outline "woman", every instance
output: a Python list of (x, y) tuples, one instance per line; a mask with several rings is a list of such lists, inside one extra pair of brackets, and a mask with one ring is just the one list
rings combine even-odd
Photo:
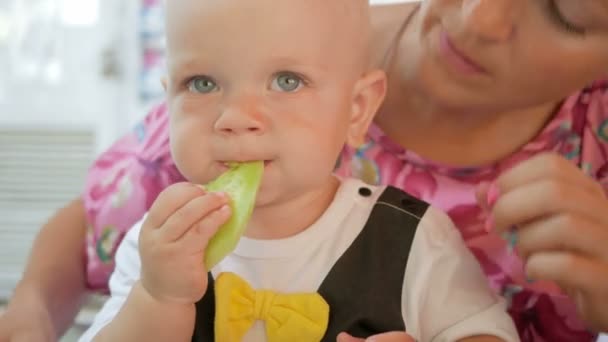
[[(596, 331), (608, 331), (608, 270), (608, 199), (608, 82), (596, 81), (608, 75), (608, 7), (604, 0), (426, 0), (419, 3), (376, 7), (373, 12), (375, 29), (375, 61), (386, 68), (390, 81), (388, 97), (369, 134), (369, 140), (358, 151), (345, 150), (338, 171), (375, 182), (395, 185), (447, 211), (483, 267), (493, 288), (506, 299), (523, 341), (593, 341)], [(112, 256), (125, 231), (145, 212), (162, 188), (181, 179), (169, 156), (166, 107), (159, 105), (133, 133), (119, 141), (94, 164), (83, 199), (60, 211), (43, 231), (34, 248), (32, 259), (3, 324), (11, 325), (13, 337), (33, 326), (18, 317), (39, 317), (34, 326), (50, 326), (48, 334), (60, 333), (72, 316), (80, 298), (63, 289), (82, 293), (84, 276), (77, 258), (84, 227), (83, 202), (91, 227), (87, 235), (87, 276), (89, 288), (105, 288), (113, 266)], [(66, 280), (45, 269), (65, 269)], [(71, 308), (61, 314), (61, 302)]]

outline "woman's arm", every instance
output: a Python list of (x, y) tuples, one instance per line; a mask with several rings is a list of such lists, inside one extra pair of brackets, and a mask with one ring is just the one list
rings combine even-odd
[(50, 340), (62, 335), (69, 327), (78, 311), (85, 293), (84, 242), (86, 231), (86, 222), (83, 204), (80, 199), (76, 199), (60, 210), (45, 224), (36, 238), (22, 279), (19, 283), (11, 300), (6, 314), (1, 319), (6, 324), (0, 327), (0, 337), (4, 334), (30, 333), (36, 331)]
[(113, 257), (117, 246), (128, 229), (143, 216), (156, 196), (162, 189), (180, 178), (171, 160), (168, 145), (168, 119), (165, 105), (160, 105), (152, 110), (137, 127), (119, 140), (96, 160), (89, 171), (86, 185), (81, 198), (60, 209), (42, 229), (35, 241), (26, 270), (9, 305), (8, 312), (0, 317), (0, 341), (9, 340), (8, 336), (31, 336), (35, 334), (33, 340), (53, 341), (67, 329), (77, 313), (87, 288), (107, 290), (109, 277), (114, 267)]

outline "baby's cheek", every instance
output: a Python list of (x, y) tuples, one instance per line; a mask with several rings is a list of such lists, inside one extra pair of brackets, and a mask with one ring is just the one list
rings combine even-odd
[(205, 170), (206, 164), (206, 159), (197, 157), (198, 156), (204, 153), (202, 149), (196, 149), (197, 144), (194, 142), (187, 143), (182, 137), (176, 139), (175, 143), (172, 143), (171, 150), (173, 160), (178, 170), (184, 177), (188, 181), (201, 184), (205, 182), (204, 175), (208, 172)]

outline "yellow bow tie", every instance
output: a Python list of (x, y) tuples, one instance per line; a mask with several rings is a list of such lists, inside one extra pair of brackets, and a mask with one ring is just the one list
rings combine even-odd
[(261, 320), (265, 322), (267, 338), (269, 342), (307, 342), (320, 341), (327, 329), (329, 310), (329, 306), (318, 293), (309, 293), (285, 295), (264, 290), (258, 291), (254, 290), (242, 279), (232, 273), (221, 273), (215, 281), (216, 310), (215, 317), (215, 340), (219, 342), (240, 342), (256, 320)]

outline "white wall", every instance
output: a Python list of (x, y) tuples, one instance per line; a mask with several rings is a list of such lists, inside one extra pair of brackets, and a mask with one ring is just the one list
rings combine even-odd
[[(0, 0), (0, 297), (8, 295), (19, 277), (33, 238), (46, 219), (58, 208), (77, 196), (82, 190), (87, 169), (95, 155), (106, 148), (129, 128), (129, 114), (135, 111), (137, 99), (135, 86), (137, 49), (136, 40), (136, 0)], [(72, 19), (60, 10), (50, 12), (58, 15), (39, 16), (37, 21), (28, 22), (38, 13), (42, 13), (60, 4), (67, 4), (66, 9), (73, 11), (86, 3), (98, 5), (97, 18), (90, 23), (75, 23), (73, 19), (86, 18), (75, 13)]]
[[(54, 31), (47, 36), (38, 33), (33, 29), (23, 29), (25, 19), (17, 19), (19, 10), (14, 9), (22, 0), (5, 0), (4, 5), (5, 26), (9, 27), (8, 39), (0, 40), (0, 127), (11, 126), (54, 126), (62, 128), (75, 128), (90, 127), (98, 132), (97, 150), (100, 151), (127, 129), (125, 117), (134, 109), (135, 96), (134, 81), (136, 76), (133, 63), (136, 59), (135, 28), (135, 18), (136, 1), (110, 0), (85, 0), (99, 5), (97, 21), (88, 25), (75, 25), (61, 22), (61, 18), (56, 18), (55, 23), (48, 23), (44, 29)], [(46, 77), (50, 74), (43, 72), (27, 75), (27, 59), (40, 61), (42, 65), (48, 66), (47, 61), (54, 61), (55, 77)], [(113, 55), (117, 60), (118, 74), (104, 75), (104, 67), (109, 63), (107, 55)], [(51, 3), (71, 2), (75, 0), (45, 0)], [(32, 43), (21, 43), (20, 36), (32, 39)], [(3, 8), (0, 4), (0, 30), (2, 26)], [(30, 3), (43, 3), (44, 0), (30, 1)]]

